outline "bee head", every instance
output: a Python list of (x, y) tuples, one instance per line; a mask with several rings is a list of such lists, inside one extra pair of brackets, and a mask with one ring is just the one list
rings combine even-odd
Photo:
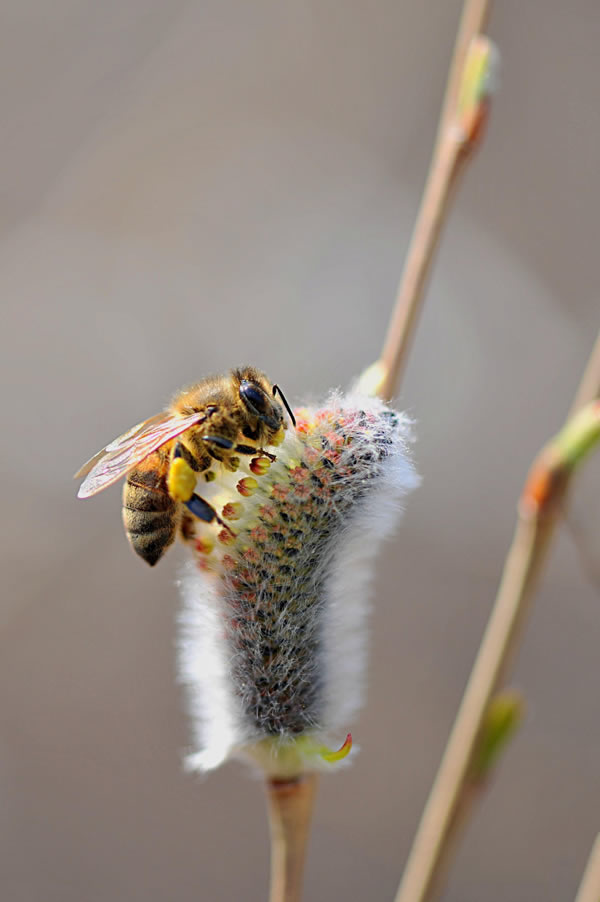
[(239, 396), (249, 413), (256, 417), (274, 432), (278, 432), (284, 421), (284, 412), (282, 406), (275, 398), (278, 390), (295, 426), (295, 421), (289, 406), (277, 386), (271, 387), (264, 376), (256, 371), (248, 369), (238, 372), (239, 380)]
[(240, 398), (250, 413), (266, 424), (269, 429), (275, 432), (279, 429), (283, 421), (283, 416), (281, 411), (279, 405), (275, 405), (261, 386), (254, 382), (245, 379), (241, 381), (239, 390)]

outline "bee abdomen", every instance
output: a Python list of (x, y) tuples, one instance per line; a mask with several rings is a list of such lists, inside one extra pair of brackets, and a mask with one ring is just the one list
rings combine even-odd
[(133, 533), (128, 531), (128, 537), (134, 551), (146, 561), (150, 566), (154, 566), (162, 556), (165, 551), (174, 540), (176, 531), (174, 527), (170, 526), (166, 528), (146, 533)]
[(131, 472), (125, 484), (123, 502), (123, 521), (128, 538), (135, 552), (152, 566), (157, 563), (164, 552), (173, 542), (176, 534), (179, 513), (177, 504), (168, 494), (164, 472), (164, 462), (158, 454), (155, 466), (140, 468)]
[(123, 518), (126, 530), (132, 535), (144, 535), (172, 528), (173, 516), (172, 511), (150, 510), (143, 510), (130, 507), (126, 505), (123, 508)]

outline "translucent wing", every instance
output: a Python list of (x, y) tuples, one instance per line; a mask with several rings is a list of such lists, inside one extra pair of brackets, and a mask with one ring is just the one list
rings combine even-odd
[(75, 474), (75, 478), (86, 477), (78, 492), (78, 497), (83, 498), (92, 496), (120, 479), (129, 469), (167, 442), (181, 434), (191, 426), (200, 422), (206, 418), (206, 412), (199, 411), (183, 416), (175, 415), (167, 410), (137, 425), (113, 441), (93, 457)]
[(164, 421), (165, 417), (165, 412), (160, 413), (136, 425), (116, 439), (92, 457), (74, 474), (74, 478), (80, 478), (86, 476), (95, 466), (99, 461), (105, 457), (112, 451), (124, 446), (125, 442), (131, 441), (144, 430), (151, 427), (155, 423)]

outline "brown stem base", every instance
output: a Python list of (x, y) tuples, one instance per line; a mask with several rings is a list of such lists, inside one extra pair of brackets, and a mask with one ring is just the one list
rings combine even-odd
[(271, 878), (269, 902), (300, 902), (301, 897), (306, 849), (316, 787), (316, 775), (307, 774), (291, 780), (268, 780), (266, 785), (271, 841)]

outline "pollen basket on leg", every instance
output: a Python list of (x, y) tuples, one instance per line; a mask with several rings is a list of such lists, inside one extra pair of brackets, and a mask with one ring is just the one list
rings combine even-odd
[(176, 457), (170, 464), (167, 479), (167, 486), (169, 493), (174, 500), (187, 501), (191, 498), (196, 484), (197, 475), (192, 468), (183, 457)]

